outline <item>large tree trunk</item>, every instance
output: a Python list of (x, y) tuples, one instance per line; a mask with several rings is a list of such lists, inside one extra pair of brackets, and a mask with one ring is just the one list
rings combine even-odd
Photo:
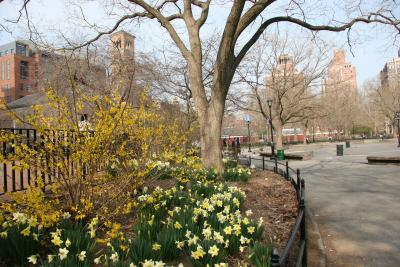
[[(223, 173), (223, 168), (220, 139), (223, 113), (224, 111), (225, 99), (218, 90), (221, 88), (213, 88), (214, 93), (216, 91), (220, 94), (213, 94), (212, 100), (209, 103), (206, 96), (204, 86), (202, 82), (201, 59), (197, 61), (188, 61), (188, 74), (190, 85), (193, 95), (200, 126), (201, 156), (204, 167), (216, 169), (219, 173)], [(219, 83), (213, 86), (220, 86)]]
[(276, 137), (276, 149), (283, 149), (283, 140), (282, 127), (283, 129), (282, 122), (281, 124), (278, 120), (274, 125)]
[(201, 155), (203, 162), (203, 166), (207, 168), (215, 168), (219, 173), (223, 172), (222, 154), (222, 149), (220, 141), (222, 120), (224, 107), (223, 108), (224, 103), (217, 103), (217, 100), (212, 103), (204, 114), (199, 114), (200, 124), (201, 148)]

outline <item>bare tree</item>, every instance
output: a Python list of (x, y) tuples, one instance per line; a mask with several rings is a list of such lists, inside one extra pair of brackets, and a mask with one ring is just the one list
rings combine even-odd
[[(218, 50), (213, 66), (213, 80), (211, 88), (211, 96), (207, 97), (206, 88), (204, 84), (202, 59), (204, 54), (201, 31), (209, 18), (211, 0), (200, 1), (196, 0), (188, 1), (166, 0), (162, 1), (128, 0), (128, 3), (123, 2), (126, 13), (120, 15), (115, 24), (108, 30), (101, 30), (91, 39), (79, 45), (74, 45), (70, 49), (77, 49), (91, 44), (96, 41), (102, 36), (112, 33), (124, 22), (137, 19), (141, 21), (148, 19), (157, 21), (167, 32), (186, 61), (189, 85), (192, 91), (200, 126), (201, 144), (201, 152), (203, 156), (203, 164), (207, 167), (214, 167), (222, 172), (221, 147), (219, 140), (221, 132), (221, 124), (225, 106), (225, 102), (235, 71), (244, 57), (263, 32), (272, 25), (280, 23), (288, 23), (299, 26), (314, 32), (325, 31), (349, 31), (356, 23), (377, 23), (394, 26), (397, 32), (400, 28), (400, 22), (395, 16), (398, 7), (396, 1), (387, 0), (379, 1), (379, 4), (361, 1), (356, 4), (352, 1), (344, 1), (344, 6), (339, 6), (335, 3), (323, 14), (319, 16), (313, 12), (317, 6), (322, 7), (329, 5), (326, 1), (314, 1), (311, 6), (303, 1), (263, 0), (254, 1), (236, 0), (223, 3), (228, 12), (225, 18), (221, 37), (219, 41)], [(341, 11), (346, 11), (347, 19), (343, 16)], [(328, 20), (326, 14), (331, 14)]]
[(287, 34), (284, 38), (279, 38), (272, 36), (264, 36), (247, 55), (238, 69), (238, 74), (242, 80), (251, 90), (251, 95), (253, 106), (249, 108), (262, 114), (266, 123), (270, 119), (267, 101), (269, 97), (272, 101), (272, 118), (276, 136), (277, 148), (281, 149), (283, 138), (282, 131), (284, 126), (289, 124), (294, 126), (299, 125), (305, 128), (309, 120), (317, 118), (322, 115), (320, 102), (319, 100), (321, 79), (325, 72), (327, 65), (327, 56), (328, 46), (319, 41), (319, 48), (311, 40), (293, 36), (290, 39)]
[(382, 86), (378, 80), (369, 81), (365, 86), (368, 93), (368, 97), (370, 101), (370, 104), (375, 112), (375, 118), (377, 118), (376, 124), (382, 127), (387, 120), (391, 128), (390, 132), (393, 133), (393, 129), (396, 127), (395, 112), (400, 111), (400, 87), (399, 83), (385, 84)]

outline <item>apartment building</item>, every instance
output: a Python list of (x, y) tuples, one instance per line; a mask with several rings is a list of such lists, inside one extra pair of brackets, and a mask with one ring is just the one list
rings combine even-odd
[(0, 45), (0, 98), (7, 103), (16, 100), (25, 96), (31, 94), (37, 90), (37, 82), (39, 55), (31, 42), (18, 40), (4, 45)]
[(398, 57), (391, 60), (386, 63), (380, 74), (381, 83), (382, 87), (391, 87), (395, 88), (396, 87), (400, 87), (400, 48), (398, 51)]
[(326, 81), (325, 79), (324, 93), (332, 95), (336, 97), (355, 97), (358, 95), (356, 75), (356, 69), (351, 63), (346, 61), (345, 52), (344, 50), (340, 50), (335, 52), (333, 59), (330, 63), (328, 67), (328, 73)]

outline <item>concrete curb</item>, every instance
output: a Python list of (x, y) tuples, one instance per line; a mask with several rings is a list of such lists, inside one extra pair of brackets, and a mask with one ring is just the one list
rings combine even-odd
[(317, 236), (317, 241), (319, 256), (319, 267), (325, 267), (328, 265), (326, 264), (327, 258), (325, 249), (318, 225), (315, 220), (314, 221), (313, 214), (314, 214), (311, 209), (307, 206), (306, 209), (306, 213), (307, 221), (311, 223), (312, 230), (314, 235)]

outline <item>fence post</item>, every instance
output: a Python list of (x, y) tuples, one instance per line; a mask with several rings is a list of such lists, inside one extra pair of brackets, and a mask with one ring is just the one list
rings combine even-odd
[(289, 173), (289, 165), (287, 159), (286, 162), (286, 178), (288, 181), (290, 176)]
[[(26, 143), (27, 147), (31, 149), (30, 138), (30, 129), (27, 129), (26, 139)], [(27, 182), (30, 187), (31, 183), (31, 166), (30, 164), (27, 170)]]
[[(8, 161), (4, 160), (3, 167), (3, 186), (4, 192), (5, 194), (8, 190), (7, 168), (8, 166), (7, 162)], [(8, 155), (7, 154), (7, 144), (4, 140), (3, 145), (3, 155), (5, 159), (7, 159)]]
[(304, 211), (302, 220), (301, 225), (301, 232), (300, 234), (301, 240), (304, 240), (305, 244), (304, 248), (304, 252), (302, 260), (302, 266), (307, 266), (307, 247), (306, 232), (306, 228), (305, 201), (305, 194), (304, 196), (305, 190), (304, 192), (305, 183), (304, 179), (301, 179), (301, 188), (300, 205), (300, 209), (302, 209)]
[[(16, 179), (15, 160), (12, 160), (12, 165), (11, 169), (12, 177), (12, 192), (15, 192), (16, 190), (16, 183), (15, 179)], [(16, 140), (16, 133), (15, 129), (12, 129), (12, 134), (14, 135), (12, 139), (12, 143), (11, 147), (12, 151), (12, 154), (15, 158), (15, 154), (16, 148), (15, 150)]]
[[(24, 172), (20, 161), (19, 163), (19, 178), (20, 186), (20, 190), (24, 190), (25, 189), (24, 186)], [(23, 144), (23, 130), (21, 129), (19, 129), (18, 134), (18, 138), (19, 136), (20, 140), (18, 144), (18, 145)]]
[(280, 257), (276, 248), (272, 248), (271, 257), (271, 266), (274, 267), (279, 267), (280, 265)]
[[(33, 140), (34, 150), (37, 152), (39, 148), (38, 146), (37, 139), (37, 132), (35, 128), (33, 131)], [(38, 161), (37, 156), (33, 156), (35, 157), (34, 160), (35, 164), (34, 168), (35, 172), (35, 183), (34, 181), (35, 186), (37, 186), (38, 170)]]
[(300, 175), (300, 171), (298, 168), (296, 171), (296, 175), (297, 179), (296, 188), (298, 199), (300, 199), (301, 195), (301, 186)]
[(262, 156), (262, 167), (264, 171), (265, 169), (265, 158), (266, 157)]
[(251, 167), (251, 156), (249, 156), (249, 167)]
[(275, 167), (274, 172), (277, 173), (278, 171), (278, 166), (277, 157), (274, 158), (275, 162)]

